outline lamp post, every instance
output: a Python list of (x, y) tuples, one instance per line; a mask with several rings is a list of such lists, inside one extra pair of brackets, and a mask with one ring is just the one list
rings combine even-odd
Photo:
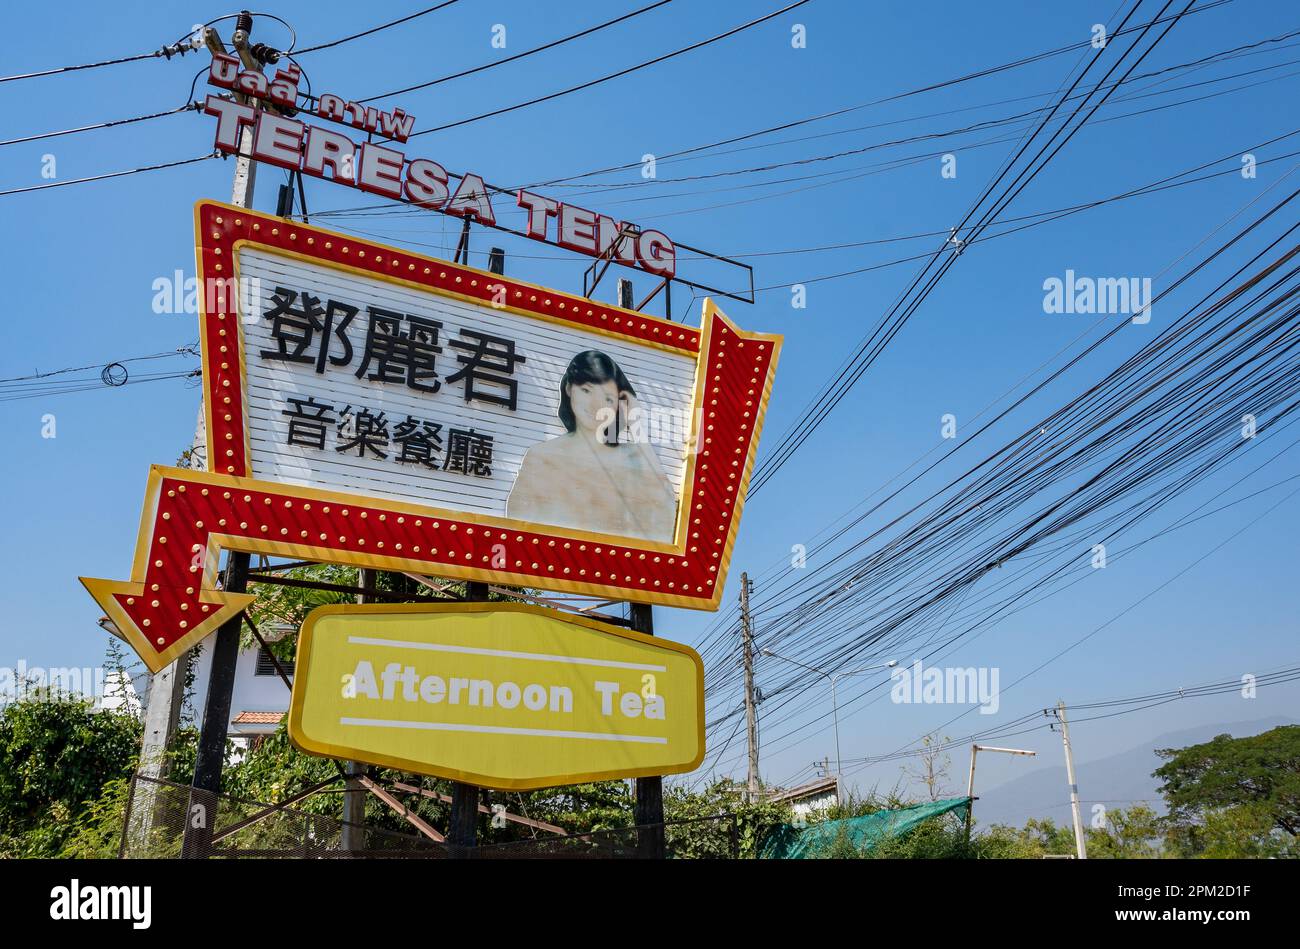
[(837, 801), (843, 803), (842, 784), (842, 763), (838, 724), (838, 711), (836, 686), (838, 678), (884, 668), (892, 668), (898, 664), (896, 660), (833, 674), (778, 654), (769, 649), (763, 649), (760, 654), (782, 660), (813, 672), (830, 680), (837, 765), (836, 777), (837, 781)]
[(973, 821), (974, 781), (977, 755), (980, 751), (1004, 753), (1022, 756), (1037, 756), (1035, 751), (971, 744), (971, 761), (968, 785), (968, 796), (969, 800), (966, 824), (966, 836), (969, 843)]

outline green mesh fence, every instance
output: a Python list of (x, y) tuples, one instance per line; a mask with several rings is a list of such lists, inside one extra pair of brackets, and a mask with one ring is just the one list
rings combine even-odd
[(970, 797), (960, 797), (876, 812), (868, 815), (812, 824), (802, 828), (787, 824), (781, 825), (770, 833), (759, 856), (765, 859), (813, 859), (843, 836), (858, 850), (869, 850), (884, 838), (901, 836), (927, 819), (951, 812), (964, 816), (970, 805)]

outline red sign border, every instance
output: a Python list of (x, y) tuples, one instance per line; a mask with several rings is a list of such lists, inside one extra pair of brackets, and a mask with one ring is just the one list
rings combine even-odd
[[(241, 326), (233, 294), (211, 312), (200, 306), (210, 473), (154, 466), (150, 472), (130, 582), (83, 578), (83, 583), (154, 672), (160, 670), (249, 603), (251, 597), (216, 590), (216, 569), (221, 549), (492, 582), (702, 610), (718, 609), (781, 345), (781, 336), (741, 332), (706, 298), (701, 330), (347, 235), (211, 201), (200, 201), (195, 209), (200, 286), (237, 275), (237, 250), (247, 244), (477, 302), (490, 302), (498, 285), (505, 285), (510, 310), (696, 356), (697, 453), (688, 462), (674, 543), (645, 542), (249, 478)], [(505, 568), (491, 567), (494, 544), (511, 550)]]

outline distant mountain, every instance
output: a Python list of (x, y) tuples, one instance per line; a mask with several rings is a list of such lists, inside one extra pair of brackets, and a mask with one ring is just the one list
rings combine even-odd
[[(1107, 808), (1124, 808), (1143, 801), (1158, 813), (1165, 813), (1164, 801), (1158, 791), (1159, 782), (1150, 774), (1164, 762), (1155, 755), (1155, 748), (1175, 748), (1205, 742), (1224, 732), (1240, 738), (1255, 735), (1281, 725), (1298, 724), (1295, 719), (1280, 717), (1246, 722), (1206, 725), (1161, 735), (1138, 747), (1110, 756), (1089, 761), (1075, 761), (1084, 821), (1090, 820), (1093, 802), (1103, 802)], [(1030, 818), (1053, 818), (1058, 825), (1068, 825), (1071, 820), (1066, 772), (1062, 754), (1059, 764), (1039, 768), (992, 788), (981, 788), (977, 781), (974, 813), (977, 828), (997, 823), (1020, 827)]]

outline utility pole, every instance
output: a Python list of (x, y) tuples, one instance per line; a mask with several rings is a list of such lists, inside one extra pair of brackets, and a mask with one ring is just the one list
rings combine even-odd
[[(216, 813), (216, 795), (220, 792), (243, 613), (227, 620), (217, 631), (212, 648), (212, 661), (189, 801), (186, 815), (182, 856), (190, 858), (207, 857)], [(241, 129), (230, 203), (245, 208), (251, 207), (257, 165), (252, 159), (252, 129), (246, 126)], [(229, 553), (222, 587), (225, 592), (242, 593), (246, 592), (250, 558), (246, 553)], [(248, 44), (254, 17), (244, 10), (237, 18), (232, 42), (246, 69), (262, 69)], [(204, 40), (213, 52), (225, 52), (216, 31), (208, 28)]]
[(1086, 844), (1082, 823), (1078, 790), (1068, 729), (1065, 702), (1059, 701), (1055, 711), (1062, 728), (1062, 734), (1071, 802), (1074, 831), (1076, 842), (1077, 859), (1087, 859)]
[[(237, 150), (231, 204), (245, 208), (250, 207), (255, 185), (256, 165), (252, 158), (253, 127), (246, 125), (241, 127), (238, 152)], [(253, 55), (248, 42), (252, 27), (253, 16), (245, 11), (238, 16), (232, 42), (245, 68), (261, 70), (261, 64)], [(205, 42), (212, 53), (224, 53), (224, 47), (216, 31), (208, 27), (205, 32)], [(236, 94), (236, 100), (245, 103), (249, 102), (248, 97)]]
[(756, 710), (754, 698), (752, 633), (749, 606), (749, 595), (751, 591), (751, 584), (745, 571), (741, 573), (740, 603), (743, 652), (746, 724), (748, 737), (748, 769), (747, 792), (748, 798), (751, 803), (757, 800), (759, 791), (759, 753), (757, 733)]
[[(639, 832), (638, 848), (640, 857), (651, 859), (663, 859), (665, 855), (665, 842), (663, 801), (661, 776), (635, 778), (634, 824), (646, 828)], [(630, 608), (630, 625), (634, 631), (654, 636), (653, 610), (650, 604), (631, 603)]]

